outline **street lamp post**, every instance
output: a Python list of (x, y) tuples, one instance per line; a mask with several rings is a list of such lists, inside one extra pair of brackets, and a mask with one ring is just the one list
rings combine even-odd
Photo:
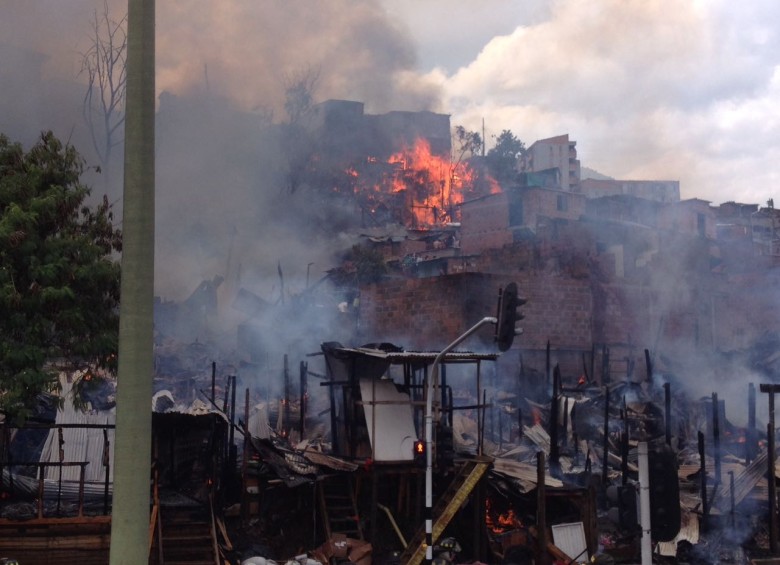
[(432, 523), (432, 503), (433, 495), (432, 491), (433, 435), (433, 401), (435, 384), (438, 380), (439, 365), (446, 354), (474, 333), (484, 325), (497, 323), (497, 317), (485, 317), (441, 351), (435, 358), (432, 366), (431, 375), (428, 381), (426, 389), (425, 432), (426, 465), (425, 488), (425, 494), (426, 562), (432, 564), (433, 556)]

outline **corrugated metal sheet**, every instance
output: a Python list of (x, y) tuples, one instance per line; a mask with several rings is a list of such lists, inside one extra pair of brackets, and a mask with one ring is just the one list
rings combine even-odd
[[(103, 464), (103, 452), (105, 444), (103, 430), (98, 428), (62, 428), (63, 449), (63, 461), (68, 462), (88, 461), (85, 471), (85, 481), (104, 482), (106, 469)], [(83, 412), (74, 407), (72, 400), (72, 385), (63, 380), (62, 395), (65, 399), (62, 407), (57, 413), (55, 424), (82, 424), (113, 425), (115, 421), (115, 411), (95, 411)], [(43, 447), (40, 462), (60, 462), (59, 443), (60, 432), (56, 427), (50, 431)], [(79, 481), (79, 467), (62, 467), (62, 480)], [(59, 467), (47, 467), (45, 478), (59, 481)], [(108, 429), (109, 453), (109, 462), (113, 461), (114, 429)], [(109, 480), (113, 481), (113, 465), (109, 470)]]
[(560, 524), (551, 526), (554, 544), (568, 555), (573, 562), (580, 563), (587, 563), (590, 559), (587, 550), (587, 545), (584, 530), (584, 524), (581, 522)]

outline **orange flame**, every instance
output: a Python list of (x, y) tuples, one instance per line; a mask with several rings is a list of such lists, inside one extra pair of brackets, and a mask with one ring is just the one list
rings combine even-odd
[[(487, 175), (480, 177), (475, 170), (466, 163), (452, 163), (448, 158), (432, 153), (429, 142), (419, 137), (412, 147), (408, 147), (392, 155), (385, 164), (391, 167), (377, 178), (356, 181), (353, 188), (358, 196), (365, 201), (366, 209), (376, 211), (382, 206), (386, 207), (400, 206), (402, 210), (401, 222), (410, 227), (425, 228), (459, 220), (459, 206), (466, 199), (476, 197), (482, 194), (501, 192), (498, 183)], [(344, 172), (353, 180), (359, 175), (353, 167)], [(367, 165), (379, 164), (375, 158), (369, 157), (366, 161)]]
[(488, 497), (485, 502), (486, 511), (485, 516), (486, 525), (493, 533), (498, 534), (511, 530), (522, 528), (522, 522), (517, 516), (514, 509), (510, 508), (505, 512), (497, 515), (494, 519), (494, 514), (491, 510), (491, 501)]

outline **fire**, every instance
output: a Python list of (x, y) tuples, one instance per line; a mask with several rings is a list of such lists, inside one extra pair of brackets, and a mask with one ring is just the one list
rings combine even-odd
[(374, 212), (381, 209), (401, 210), (396, 219), (409, 227), (426, 228), (459, 220), (460, 205), (465, 199), (477, 197), (483, 194), (501, 192), (497, 182), (487, 175), (480, 177), (475, 170), (466, 163), (452, 163), (449, 158), (432, 153), (428, 140), (418, 138), (413, 145), (394, 154), (383, 164), (373, 157), (366, 158), (366, 179), (361, 178), (354, 167), (344, 172), (354, 182), (353, 189), (357, 197), (364, 202), (364, 209)]
[(494, 519), (494, 513), (491, 509), (492, 505), (490, 497), (485, 500), (485, 516), (486, 524), (490, 531), (496, 534), (500, 534), (507, 531), (519, 529), (523, 526), (522, 522), (517, 516), (514, 509), (510, 508), (505, 512), (497, 515)]

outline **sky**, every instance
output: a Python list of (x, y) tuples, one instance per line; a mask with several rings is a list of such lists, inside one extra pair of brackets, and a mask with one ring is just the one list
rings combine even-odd
[[(283, 83), (300, 72), (316, 72), (320, 96), (364, 101), (368, 112), (428, 109), (450, 114), (453, 124), (484, 132), (489, 150), (495, 136), (507, 128), (528, 145), (539, 139), (569, 133), (583, 165), (615, 178), (680, 180), (682, 198), (701, 198), (717, 204), (728, 201), (763, 204), (775, 196), (780, 174), (780, 40), (775, 22), (780, 21), (780, 4), (772, 0), (752, 0), (748, 5), (722, 0), (369, 0), (223, 0), (171, 0), (157, 3), (157, 89), (182, 94), (203, 88), (225, 96), (247, 110), (279, 112)], [(102, 0), (3, 0), (0, 30), (3, 42), (31, 47), (47, 54), (46, 74), (66, 80), (77, 76), (92, 13), (102, 8)], [(119, 14), (127, 4), (122, 0), (107, 0), (111, 13)]]
[(682, 198), (701, 198), (717, 204), (730, 200), (764, 205), (778, 193), (780, 148), (780, 56), (778, 29), (780, 3), (760, 0), (744, 4), (727, 1), (609, 0), (550, 0), (465, 2), (386, 0), (387, 10), (406, 23), (418, 47), (420, 71), (442, 87), (444, 106), (456, 122), (478, 131), (484, 118), (488, 147), (493, 136), (508, 128), (528, 145), (538, 139), (566, 133), (576, 142), (581, 164), (616, 178), (680, 180)]
[[(363, 101), (367, 112), (434, 110), (451, 115), (451, 123), (484, 133), (488, 150), (502, 130), (509, 130), (526, 143), (566, 133), (575, 142), (581, 165), (618, 179), (680, 180), (682, 198), (702, 198), (716, 205), (728, 201), (766, 205), (780, 181), (780, 40), (775, 22), (780, 21), (780, 5), (774, 0), (753, 0), (745, 6), (721, 0), (361, 0), (169, 0), (157, 2), (157, 90), (181, 96), (205, 94), (278, 122), (283, 116), (284, 86), (306, 72), (316, 77), (315, 99), (336, 98)], [(80, 107), (65, 104), (69, 96), (80, 102), (82, 91), (81, 54), (88, 49), (91, 19), (106, 8), (114, 19), (125, 13), (127, 0), (3, 0), (0, 10), (0, 73), (3, 98), (16, 100), (11, 111), (0, 112), (0, 130), (17, 111), (30, 136), (55, 122), (62, 138), (86, 139)], [(3, 56), (15, 49), (44, 54), (40, 86), (28, 72), (8, 72), (15, 59)]]

